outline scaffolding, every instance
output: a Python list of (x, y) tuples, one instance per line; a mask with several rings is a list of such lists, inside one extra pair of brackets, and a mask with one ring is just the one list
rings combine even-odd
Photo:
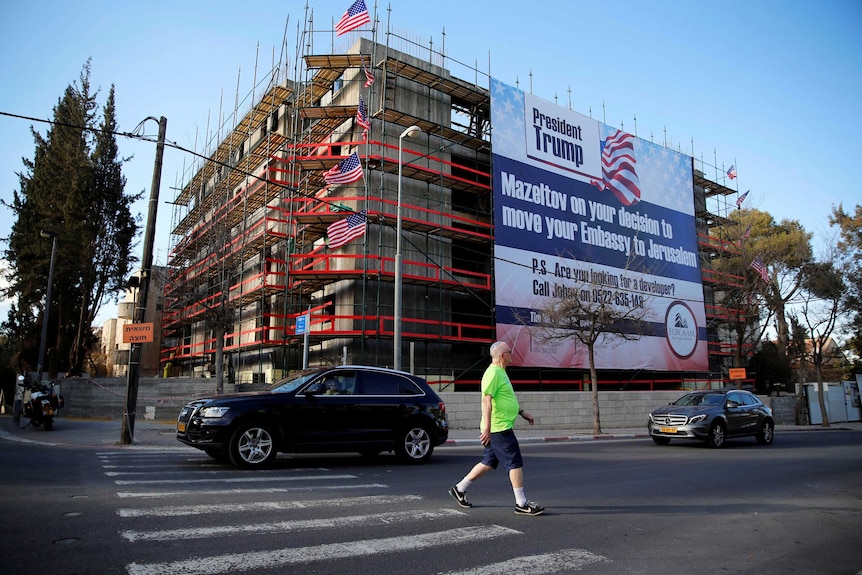
[[(232, 126), (191, 170), (193, 174), (176, 196), (163, 325), (162, 363), (170, 366), (170, 375), (207, 375), (216, 347), (219, 323), (226, 327), (223, 346), (233, 383), (271, 382), (302, 365), (304, 335), (294, 333), (298, 317), (307, 315), (310, 364), (362, 363), (387, 366), (393, 359), (396, 231), (399, 173), (402, 181), (403, 323), (405, 368), (433, 381), (450, 382), (486, 363), (487, 347), (495, 340), (489, 73), (445, 57), (445, 53), (397, 34), (388, 22), (384, 33), (375, 15), (373, 32), (350, 32), (336, 41), (331, 30), (316, 30), (309, 16), (298, 31), (293, 77), (287, 80), (274, 68), (259, 98), (252, 94), (250, 109), (240, 115), (237, 104), (223, 125)], [(736, 280), (711, 270), (709, 256), (724, 249), (712, 230), (727, 224), (728, 200), (736, 191), (707, 177), (710, 165), (692, 160), (708, 319), (718, 320), (729, 312), (714, 294)], [(325, 241), (328, 227), (360, 210), (367, 214), (366, 234), (344, 246), (331, 250)], [(365, 176), (355, 183), (327, 185), (324, 174), (356, 152)], [(718, 369), (731, 344), (711, 333), (711, 371)], [(360, 95), (366, 104), (369, 130), (356, 119)], [(419, 126), (422, 136), (402, 142), (399, 136), (409, 126)], [(568, 373), (562, 379), (579, 382), (581, 375)], [(314, 50), (314, 45), (330, 45), (325, 54)], [(451, 69), (464, 69), (459, 78)]]

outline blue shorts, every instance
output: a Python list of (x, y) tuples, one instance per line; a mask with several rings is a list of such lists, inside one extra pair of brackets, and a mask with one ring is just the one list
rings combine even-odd
[(495, 469), (501, 464), (506, 471), (523, 467), (523, 462), (518, 441), (512, 429), (490, 434), (490, 445), (486, 447), (483, 456), (481, 463)]

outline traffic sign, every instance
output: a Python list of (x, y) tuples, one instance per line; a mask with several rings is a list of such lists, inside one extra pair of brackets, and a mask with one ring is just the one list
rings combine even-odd
[(296, 335), (300, 335), (305, 334), (308, 330), (308, 318), (310, 317), (306, 314), (296, 318), (295, 333)]
[(123, 327), (123, 343), (150, 343), (154, 341), (154, 324), (151, 322), (148, 323), (130, 324), (125, 324)]

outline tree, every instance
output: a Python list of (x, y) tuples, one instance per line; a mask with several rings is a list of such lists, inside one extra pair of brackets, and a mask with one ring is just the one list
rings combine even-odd
[(795, 410), (795, 423), (802, 426), (807, 420), (807, 406), (804, 402), (803, 388), (806, 378), (806, 354), (808, 338), (808, 334), (805, 327), (796, 314), (789, 317), (791, 326), (790, 331), (791, 336), (787, 352), (791, 363), (795, 362), (798, 367), (797, 372), (798, 381), (799, 385), (797, 395), (797, 400)]
[[(90, 61), (83, 68), (79, 81), (68, 86), (54, 110), (54, 119), (45, 137), (33, 130), (36, 146), (33, 160), (24, 159), (25, 172), (19, 174), (20, 189), (14, 192), (11, 208), (15, 216), (6, 251), (9, 285), (5, 295), (17, 299), (17, 307), (4, 324), (4, 330), (22, 343), (22, 362), (32, 366), (38, 363), (36, 347), (42, 322), (48, 321), (46, 371), (52, 374), (62, 370), (68, 373), (81, 373), (88, 350), (93, 346), (92, 323), (105, 297), (120, 290), (135, 259), (130, 251), (139, 226), (131, 213), (131, 204), (141, 196), (124, 194), (125, 180), (114, 134), (116, 128), (114, 86), (110, 90), (100, 121), (96, 114), (96, 97), (90, 90)], [(52, 243), (39, 236), (42, 229), (58, 234), (50, 318), (42, 318)]]
[(838, 208), (834, 207), (830, 219), (830, 225), (838, 225), (839, 231), (838, 252), (839, 258), (838, 263), (842, 268), (846, 278), (847, 289), (844, 309), (850, 313), (850, 320), (847, 327), (849, 331), (849, 344), (855, 351), (858, 356), (862, 356), (862, 205), (856, 204), (854, 214), (845, 213), (843, 206), (839, 204)]
[(814, 262), (805, 265), (803, 272), (803, 302), (800, 314), (805, 324), (810, 337), (809, 358), (815, 369), (819, 389), (818, 396), (823, 427), (829, 427), (829, 421), (826, 405), (823, 372), (824, 361), (830, 358), (827, 355), (832, 334), (839, 319), (839, 312), (846, 293), (846, 287), (842, 270), (836, 267), (832, 261)]
[(637, 295), (635, 299), (619, 301), (612, 298), (592, 297), (597, 286), (586, 281), (578, 281), (563, 296), (551, 299), (545, 304), (538, 307), (542, 316), (534, 331), (537, 338), (544, 342), (574, 338), (586, 347), (591, 381), (593, 416), (593, 434), (602, 434), (595, 355), (596, 344), (615, 345), (639, 339), (644, 333), (646, 325), (652, 314), (649, 297)]
[[(745, 344), (759, 342), (769, 324), (770, 317), (775, 319), (777, 354), (786, 356), (790, 333), (787, 311), (788, 302), (798, 293), (802, 279), (801, 269), (812, 257), (810, 244), (811, 234), (805, 231), (798, 221), (785, 219), (777, 224), (770, 213), (753, 210), (736, 210), (730, 217), (737, 225), (725, 227), (727, 249), (724, 256), (713, 262), (714, 268), (731, 278), (736, 278), (736, 286), (725, 293), (725, 305), (737, 312), (724, 321), (737, 335), (737, 354), (733, 361), (738, 368), (743, 365), (742, 349)], [(751, 266), (756, 261), (762, 262), (764, 271), (762, 275)]]
[(780, 391), (790, 379), (791, 373), (788, 357), (778, 353), (778, 347), (774, 342), (766, 341), (761, 343), (760, 347), (750, 360), (749, 367), (755, 374), (755, 386), (759, 393), (769, 394), (774, 389)]

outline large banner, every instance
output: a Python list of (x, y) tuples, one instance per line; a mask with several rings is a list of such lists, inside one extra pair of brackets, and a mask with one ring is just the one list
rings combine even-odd
[(586, 348), (574, 336), (550, 340), (538, 326), (554, 298), (578, 297), (585, 302), (611, 302), (619, 309), (636, 308), (643, 319), (636, 341), (599, 340), (595, 348), (596, 368), (683, 371), (708, 371), (705, 317), (695, 224), (691, 158), (641, 139), (492, 79), (491, 97), (494, 200), (497, 337), (513, 346), (513, 366), (589, 368)]

